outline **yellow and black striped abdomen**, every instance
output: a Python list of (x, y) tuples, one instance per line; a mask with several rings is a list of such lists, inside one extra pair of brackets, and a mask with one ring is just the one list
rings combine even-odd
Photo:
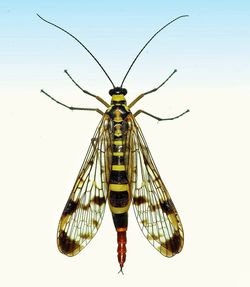
[(112, 163), (110, 176), (109, 183), (109, 204), (112, 214), (122, 214), (127, 212), (131, 201), (130, 191), (129, 188), (127, 174), (125, 167), (125, 158), (124, 135), (126, 132), (126, 124), (124, 120), (128, 113), (122, 104), (118, 106), (114, 105), (112, 109), (109, 111), (109, 115), (110, 115), (113, 121), (113, 134)]
[(117, 244), (118, 242), (117, 253), (118, 261), (122, 271), (122, 268), (126, 259), (126, 232), (128, 224), (128, 211), (131, 201), (131, 193), (128, 180), (127, 172), (125, 166), (125, 140), (128, 127), (126, 119), (130, 112), (126, 104), (124, 96), (120, 94), (120, 95), (112, 95), (112, 104), (107, 113), (112, 120), (111, 128), (112, 138), (112, 162), (109, 180), (108, 193), (108, 200), (113, 220), (117, 233)]

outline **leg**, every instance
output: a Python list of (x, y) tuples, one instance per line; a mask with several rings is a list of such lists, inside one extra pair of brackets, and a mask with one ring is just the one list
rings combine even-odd
[(71, 76), (68, 72), (69, 71), (65, 70), (64, 71), (67, 75), (72, 81), (80, 90), (86, 94), (87, 94), (95, 98), (107, 107), (111, 106), (104, 100), (100, 97), (93, 94), (83, 89)]
[(102, 115), (104, 114), (101, 110), (93, 108), (82, 108), (74, 107), (66, 105), (59, 101), (58, 101), (51, 96), (43, 90), (40, 91), (43, 93), (51, 99), (57, 103), (71, 110), (82, 110), (91, 111), (95, 111), (101, 114)]
[(153, 118), (158, 120), (159, 121), (169, 120), (173, 120), (178, 118), (189, 112), (189, 110), (187, 110), (179, 115), (176, 116), (171, 118), (163, 118), (165, 119), (157, 117), (147, 112), (142, 110), (138, 110), (134, 115), (134, 117), (135, 117), (141, 113), (143, 113), (147, 115), (152, 117)]
[(156, 88), (153, 89), (147, 92), (143, 93), (136, 98), (135, 100), (130, 103), (128, 107), (130, 108), (137, 102), (146, 95), (152, 93), (156, 91), (166, 83), (174, 74), (175, 73), (177, 72), (176, 68), (165, 81)]

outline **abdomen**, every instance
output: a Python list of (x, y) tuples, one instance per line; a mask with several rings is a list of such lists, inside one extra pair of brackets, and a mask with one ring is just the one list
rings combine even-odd
[(110, 175), (109, 180), (109, 188), (108, 195), (109, 206), (112, 213), (113, 220), (117, 233), (117, 240), (118, 246), (117, 250), (118, 254), (118, 260), (122, 271), (124, 263), (126, 259), (126, 233), (128, 222), (128, 210), (131, 202), (131, 198), (128, 180), (127, 173), (125, 167), (125, 160), (124, 135), (122, 129), (123, 121), (118, 121), (119, 117), (114, 120), (113, 132), (114, 134), (113, 140), (112, 159), (112, 163)]

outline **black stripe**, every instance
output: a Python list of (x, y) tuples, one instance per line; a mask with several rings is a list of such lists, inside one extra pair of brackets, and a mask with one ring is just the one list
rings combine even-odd
[(113, 156), (112, 159), (112, 165), (124, 165), (125, 163), (124, 157), (122, 156)]
[(121, 140), (122, 142), (123, 136), (122, 135), (118, 136), (114, 134), (114, 140)]
[(112, 100), (112, 103), (115, 105), (121, 104), (121, 105), (126, 103), (126, 100), (122, 100), (116, 101)]
[[(117, 145), (113, 144), (113, 148), (112, 151), (114, 152), (118, 152), (123, 151), (124, 147), (123, 145)], [(119, 141), (123, 139), (117, 138), (119, 139), (115, 139), (115, 140), (119, 140)]]
[(127, 189), (126, 191), (122, 191), (116, 192), (118, 191), (112, 191), (111, 189), (110, 194), (109, 201), (112, 207), (121, 208), (127, 206), (129, 202), (129, 195)]
[(109, 184), (110, 183), (115, 183), (124, 184), (128, 183), (126, 171), (114, 171), (112, 170), (110, 174)]
[(115, 227), (116, 228), (126, 228), (128, 224), (128, 213), (126, 212), (127, 213), (117, 214), (112, 214), (113, 220)]

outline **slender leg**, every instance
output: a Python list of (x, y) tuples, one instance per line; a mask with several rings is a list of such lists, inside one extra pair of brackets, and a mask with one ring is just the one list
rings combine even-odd
[(147, 92), (141, 94), (134, 100), (130, 103), (128, 107), (130, 108), (136, 104), (134, 103), (136, 103), (142, 98), (146, 95), (152, 93), (156, 91), (164, 85), (177, 71), (176, 68), (168, 77), (167, 79), (156, 88), (153, 89)]
[(102, 111), (96, 108), (82, 108), (69, 106), (55, 99), (43, 90), (40, 91), (43, 93), (51, 99), (57, 103), (71, 110), (82, 110), (91, 111), (95, 111), (102, 115), (105, 114)]
[(93, 94), (83, 89), (71, 76), (68, 72), (69, 71), (65, 70), (64, 71), (66, 74), (72, 81), (82, 92), (91, 96), (95, 98), (107, 107), (111, 106), (104, 100), (100, 97)]
[(174, 117), (170, 118), (160, 118), (151, 114), (147, 112), (142, 110), (138, 110), (134, 115), (134, 117), (135, 117), (141, 113), (143, 113), (159, 121), (169, 120), (173, 120), (178, 118), (189, 112), (190, 111), (189, 109), (184, 112)]

